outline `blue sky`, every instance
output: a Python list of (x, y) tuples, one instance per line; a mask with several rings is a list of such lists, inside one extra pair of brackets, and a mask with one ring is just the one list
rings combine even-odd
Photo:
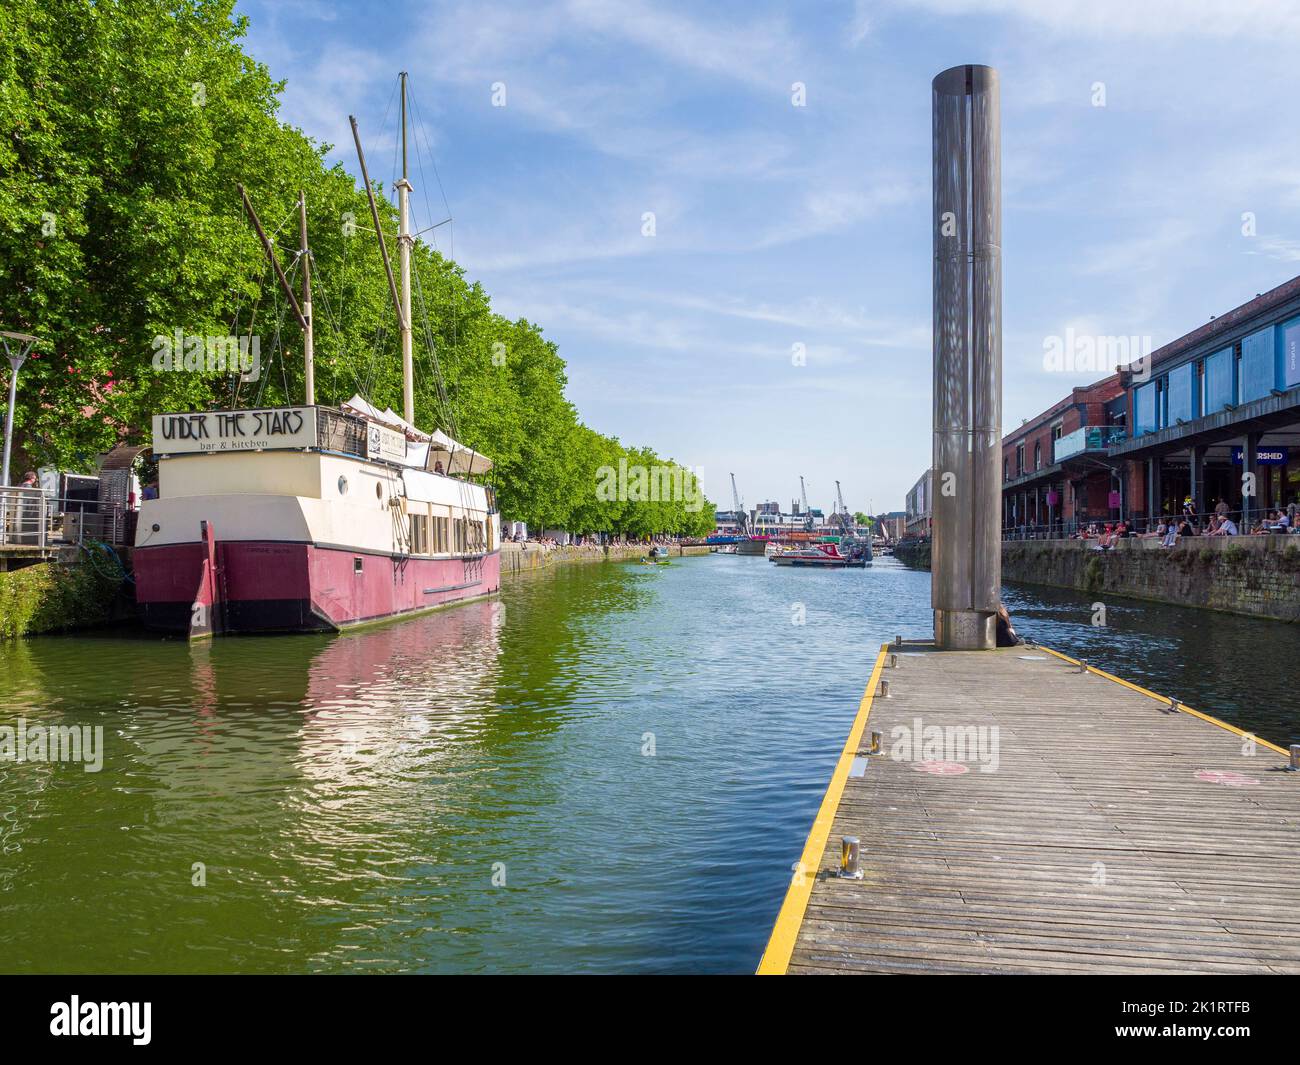
[[(1300, 94), (1300, 4), (1249, 0), (901, 0), (812, 4), (450, 0), (423, 4), (245, 0), (250, 51), (287, 82), (282, 118), (336, 147), (332, 156), (357, 174), (346, 115), (359, 116), (374, 177), (390, 180), (394, 151), (380, 133), (398, 70), (406, 70), (454, 220), (454, 250), (443, 228), (437, 242), (487, 288), (499, 313), (537, 321), (569, 363), (571, 397), (590, 426), (702, 469), (707, 493), (726, 506), (734, 470), (746, 504), (795, 498), (802, 472), (813, 504), (829, 508), (838, 477), (851, 509), (894, 510), (930, 458), (930, 79), (945, 67), (974, 61), (998, 67), (1003, 81), (1004, 426), (1013, 427), (1100, 374), (1047, 371), (1043, 344), (1052, 335), (1146, 336), (1156, 347), (1300, 272), (1300, 129), (1292, 106)], [(417, 228), (442, 219), (441, 196), (429, 170), (414, 173)], [(792, 105), (793, 83), (806, 85), (806, 106)], [(493, 106), (493, 84), (505, 84), (505, 107)], [(644, 213), (654, 212), (655, 236), (643, 236)], [(1243, 212), (1254, 215), (1254, 235), (1244, 235)]]

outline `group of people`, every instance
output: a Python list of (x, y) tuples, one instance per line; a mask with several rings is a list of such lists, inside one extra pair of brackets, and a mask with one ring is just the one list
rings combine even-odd
[[(1185, 537), (1201, 535), (1218, 537), (1243, 535), (1242, 531), (1226, 501), (1219, 499), (1203, 530), (1200, 524), (1193, 500), (1190, 496), (1184, 499), (1180, 517), (1162, 516), (1154, 530), (1133, 534), (1127, 522), (1098, 524), (1094, 523), (1076, 532), (1074, 539), (1097, 539), (1097, 550), (1109, 550), (1119, 539), (1132, 535), (1139, 539), (1158, 539), (1162, 547), (1172, 547)], [(1268, 511), (1256, 521), (1248, 531), (1250, 535), (1288, 534), (1297, 532), (1297, 502), (1292, 502), (1288, 507)]]

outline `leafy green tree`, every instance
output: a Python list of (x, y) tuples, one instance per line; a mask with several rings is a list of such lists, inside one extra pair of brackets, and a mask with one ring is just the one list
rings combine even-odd
[[(302, 338), (243, 211), (237, 189), (242, 183), (297, 285), (297, 197), (305, 190), (312, 253), (317, 401), (337, 404), (359, 391), (378, 406), (402, 407), (396, 318), (364, 194), (344, 168), (325, 164), (327, 148), (277, 119), (282, 83), (241, 48), (248, 20), (234, 15), (234, 0), (6, 0), (0, 18), (0, 327), (37, 334), (43, 341), (23, 371), (15, 421), (19, 463), (90, 469), (97, 454), (122, 441), (145, 439), (153, 412), (302, 402)], [(567, 398), (564, 360), (536, 324), (495, 315), (487, 294), (454, 263), (418, 241), (413, 253), (417, 422), (444, 429), (495, 460), (494, 478), (503, 514), (538, 526), (581, 527), (581, 531), (682, 531), (700, 524), (675, 503), (600, 502), (595, 496), (596, 470), (634, 452), (584, 426)], [(215, 373), (176, 372), (157, 366), (158, 340), (179, 332), (192, 336), (256, 336), (261, 341), (261, 374), (255, 382)], [(396, 248), (396, 211), (380, 196), (381, 223), (391, 252)]]

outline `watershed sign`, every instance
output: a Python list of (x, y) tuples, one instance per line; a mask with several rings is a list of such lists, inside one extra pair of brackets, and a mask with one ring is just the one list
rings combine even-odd
[[(1285, 446), (1273, 446), (1269, 447), (1258, 447), (1256, 454), (1256, 464), (1261, 466), (1268, 465), (1286, 466), (1289, 461), (1289, 448)], [(1243, 447), (1234, 447), (1232, 451), (1232, 462), (1236, 465), (1243, 465)]]
[(157, 415), (153, 416), (153, 450), (155, 454), (173, 454), (308, 448), (317, 446), (317, 423), (315, 407), (297, 407)]

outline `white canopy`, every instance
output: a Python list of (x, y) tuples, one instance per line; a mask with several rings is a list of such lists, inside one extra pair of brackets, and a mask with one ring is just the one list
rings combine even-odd
[(397, 414), (390, 408), (380, 411), (358, 394), (342, 405), (343, 408), (351, 410), (369, 419), (401, 432), (409, 439), (428, 441), (430, 437)]
[(494, 465), (490, 459), (458, 442), (438, 429), (431, 434), (420, 431), (389, 408), (380, 411), (359, 395), (355, 395), (342, 406), (374, 421), (404, 433), (408, 439), (406, 464), (423, 468), (433, 472), (440, 461), (444, 473), (476, 475), (487, 472)]
[(494, 465), (490, 459), (458, 442), (436, 429), (431, 435), (428, 455), (425, 465), (425, 469), (433, 469), (436, 463), (441, 461), (445, 472), (475, 475), (487, 472)]

